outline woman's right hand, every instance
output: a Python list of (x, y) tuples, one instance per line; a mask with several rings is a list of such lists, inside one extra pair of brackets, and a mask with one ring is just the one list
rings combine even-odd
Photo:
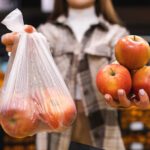
[[(6, 47), (6, 51), (11, 52), (15, 49), (13, 47), (15, 40), (16, 42), (19, 38), (19, 33), (15, 32), (10, 32), (12, 33), (7, 33), (2, 36), (1, 40), (2, 44), (4, 44)], [(28, 33), (31, 33), (36, 31), (36, 30), (33, 26), (29, 25), (25, 25), (24, 27), (24, 31)]]

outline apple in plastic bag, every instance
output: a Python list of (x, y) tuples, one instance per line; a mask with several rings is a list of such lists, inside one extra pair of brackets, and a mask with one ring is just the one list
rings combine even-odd
[(29, 98), (24, 98), (20, 97), (17, 93), (17, 95), (14, 95), (12, 99), (9, 99), (9, 102), (6, 102), (8, 103), (3, 105), (5, 106), (1, 109), (0, 113), (1, 125), (5, 132), (9, 135), (16, 138), (23, 138), (29, 136), (30, 136), (36, 133), (36, 129), (38, 125), (38, 121), (36, 117), (33, 100)]
[[(66, 96), (62, 93), (59, 93), (57, 89), (52, 89), (47, 88), (43, 89), (38, 89), (35, 93), (35, 98), (37, 102), (37, 108), (39, 115), (40, 120), (45, 124), (45, 129), (47, 129), (49, 131), (60, 131), (64, 130), (70, 126), (72, 124), (76, 117), (76, 109), (75, 105), (73, 101), (70, 96)], [(44, 129), (44, 124), (43, 127)]]

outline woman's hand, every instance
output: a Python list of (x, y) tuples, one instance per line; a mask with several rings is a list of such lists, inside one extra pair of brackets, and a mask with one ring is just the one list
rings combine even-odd
[(142, 89), (139, 90), (139, 97), (140, 99), (138, 100), (134, 98), (130, 99), (127, 98), (127, 95), (126, 95), (124, 90), (120, 89), (118, 91), (118, 99), (117, 101), (113, 99), (111, 95), (107, 94), (105, 94), (105, 97), (104, 95), (107, 104), (112, 107), (117, 108), (131, 108), (132, 106), (136, 106), (137, 108), (144, 109), (148, 109), (150, 104), (149, 98), (147, 93)]
[[(15, 32), (11, 32), (11, 33), (4, 34), (1, 39), (2, 45), (3, 43), (6, 47), (6, 49), (8, 52), (12, 52), (14, 48), (13, 49), (14, 42), (18, 40), (19, 38), (19, 33)], [(28, 33), (32, 33), (33, 32), (37, 30), (32, 26), (30, 25), (25, 25), (24, 27), (24, 31)]]

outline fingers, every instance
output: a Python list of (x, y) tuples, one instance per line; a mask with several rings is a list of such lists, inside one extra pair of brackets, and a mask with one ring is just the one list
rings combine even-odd
[(118, 98), (120, 99), (118, 99), (120, 103), (121, 106), (125, 107), (129, 107), (131, 104), (131, 102), (127, 97), (124, 90), (120, 89), (118, 91)]
[(8, 33), (2, 36), (1, 40), (2, 44), (7, 45), (13, 45), (15, 40), (18, 38), (19, 38), (19, 37), (18, 33), (14, 32), (10, 33)]
[(131, 102), (127, 97), (124, 90), (120, 89), (118, 91), (118, 100), (117, 101), (113, 99), (111, 95), (107, 94), (105, 96), (106, 103), (110, 106), (116, 108), (129, 108), (131, 106)]
[(111, 95), (107, 94), (105, 96), (106, 103), (110, 106), (116, 108), (128, 108), (132, 106), (136, 106), (141, 109), (148, 109), (150, 105), (149, 97), (147, 93), (142, 89), (139, 90), (139, 96), (140, 100), (139, 101), (134, 99), (132, 103), (127, 97), (124, 90), (120, 89), (118, 91), (118, 100), (116, 101), (113, 99)]
[(24, 31), (28, 33), (31, 33), (36, 31), (36, 30), (33, 26), (29, 25), (25, 25), (24, 27)]
[(7, 45), (6, 47), (6, 51), (11, 52), (12, 52), (12, 47), (14, 46), (10, 45)]
[(114, 108), (118, 107), (118, 106), (117, 102), (114, 101), (111, 95), (107, 94), (106, 93), (104, 97), (105, 99), (107, 104), (112, 107), (116, 107)]
[[(16, 32), (11, 32), (13, 33), (8, 33), (3, 35), (1, 39), (2, 44), (7, 45), (13, 45), (15, 40), (18, 38), (19, 38), (19, 34)], [(32, 26), (30, 25), (26, 25), (25, 24), (24, 29), (27, 33), (31, 33), (37, 30)]]
[(139, 101), (135, 100), (134, 101), (135, 105), (141, 109), (147, 109), (149, 106), (150, 102), (149, 101), (149, 97), (147, 93), (142, 89), (140, 89), (139, 92), (139, 96), (140, 100)]
[(20, 38), (19, 37), (18, 33), (14, 32), (10, 33), (8, 33), (4, 35), (3, 35), (1, 40), (2, 44), (4, 44), (6, 47), (6, 51), (11, 52), (12, 52), (14, 43), (16, 41)]
[[(13, 49), (14, 43), (16, 40), (17, 42), (19, 38), (19, 34), (16, 32), (11, 32), (13, 33), (8, 33), (3, 35), (1, 39), (2, 45), (3, 43), (6, 47), (6, 51), (11, 52), (12, 52), (14, 48)], [(33, 26), (29, 25), (25, 25), (24, 28), (24, 29), (27, 33), (31, 33), (36, 31), (36, 30)]]

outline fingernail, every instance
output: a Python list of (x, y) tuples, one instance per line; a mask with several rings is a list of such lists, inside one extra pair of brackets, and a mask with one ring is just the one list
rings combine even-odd
[(120, 89), (119, 91), (118, 89), (118, 94), (122, 96), (124, 95), (124, 90)]
[(139, 92), (141, 96), (144, 96), (145, 95), (145, 91), (142, 89), (140, 89)]
[(107, 101), (109, 101), (110, 96), (108, 94), (104, 94), (106, 95), (104, 96)]

